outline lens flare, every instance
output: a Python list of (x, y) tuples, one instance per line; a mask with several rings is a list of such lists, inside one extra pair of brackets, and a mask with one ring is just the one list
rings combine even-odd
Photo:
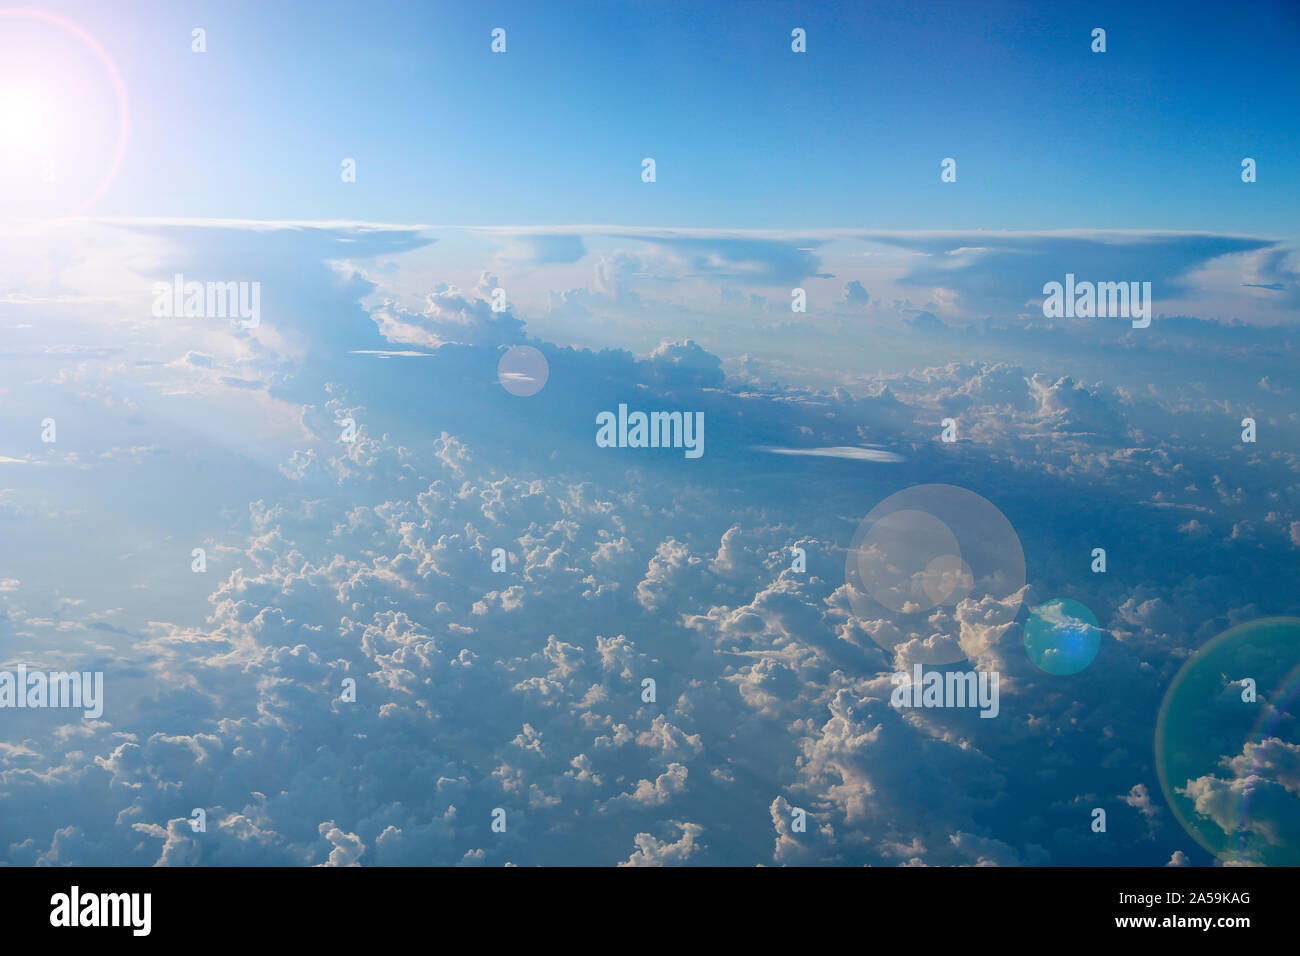
[(1084, 605), (1071, 599), (1053, 599), (1033, 609), (1025, 626), (1024, 641), (1027, 653), (1032, 663), (1047, 673), (1059, 676), (1066, 676), (1079, 673), (1094, 661), (1100, 648), (1101, 632), (1094, 614)]
[(901, 655), (909, 663), (940, 665), (971, 659), (1015, 621), (1026, 579), (1025, 559), (1019, 538), (1008, 520), (993, 504), (974, 492), (952, 485), (927, 483), (902, 490), (881, 501), (862, 521), (848, 549), (845, 573), (846, 593), (856, 615), (871, 624), (867, 631), (880, 646)]
[(25, 8), (0, 8), (0, 237), (31, 234), (86, 211), (103, 196), (118, 173), (126, 153), (129, 113), (126, 87), (114, 61), (98, 41), (75, 22), (47, 11)]
[(1226, 863), (1242, 865), (1300, 866), (1300, 617), (1259, 619), (1227, 630), (1203, 646), (1179, 670), (1162, 701), (1155, 737), (1157, 769), (1163, 793), (1180, 824), (1202, 847)]

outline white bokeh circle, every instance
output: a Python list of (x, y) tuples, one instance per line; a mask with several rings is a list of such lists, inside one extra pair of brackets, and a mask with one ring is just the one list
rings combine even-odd
[(914, 663), (941, 665), (969, 659), (1015, 620), (1024, 592), (1026, 569), (1023, 549), (1014, 528), (997, 507), (977, 493), (949, 484), (924, 484), (904, 489), (878, 503), (860, 524), (847, 552), (845, 575), (846, 590), (852, 610), (878, 645)]

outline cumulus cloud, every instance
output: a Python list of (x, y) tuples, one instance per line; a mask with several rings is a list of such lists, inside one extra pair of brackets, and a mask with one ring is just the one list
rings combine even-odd
[[(963, 344), (961, 356), (801, 383), (760, 376), (697, 325), (634, 352), (530, 338), (548, 305), (577, 317), (681, 279), (744, 285), (805, 280), (821, 269), (821, 244), (711, 237), (613, 236), (636, 252), (549, 239), (524, 243), (526, 256), (595, 269), (601, 287), (524, 307), (505, 271), (426, 283), (415, 298), (387, 286), (373, 261), (426, 248), (422, 231), (300, 227), (226, 232), (175, 225), (143, 227), (161, 266), (212, 273), (233, 244), (275, 308), (256, 333), (166, 327), (157, 349), (125, 314), (112, 333), (132, 335), (132, 353), (58, 354), (30, 387), (6, 384), (0, 417), (23, 435), (46, 413), (59, 418), (57, 445), (6, 448), (0, 515), (11, 541), (46, 542), (0, 568), (0, 628), (14, 661), (91, 665), (106, 672), (111, 704), (99, 722), (28, 713), (0, 745), (11, 863), (363, 865), (557, 863), (652, 865), (679, 863), (949, 865), (1204, 861), (1162, 817), (1148, 748), (1150, 714), (1187, 653), (1236, 619), (1296, 611), (1286, 563), (1298, 543), (1291, 412), (1250, 367), (1272, 341), (1244, 330), (1220, 356), (1220, 328), (1179, 322), (1132, 350), (1127, 362), (1186, 355), (1225, 367), (1224, 395), (1124, 367), (1075, 374), (1061, 355), (1082, 340), (1046, 337), (1030, 352), (995, 329), (945, 330)], [(1001, 715), (892, 707), (890, 673), (909, 662), (894, 616), (858, 617), (845, 596), (845, 550), (863, 516), (894, 490), (929, 482), (967, 486), (997, 504), (1018, 532), (1032, 571), (1024, 605), (1066, 595), (1090, 606), (1105, 631), (1097, 661), (1069, 679), (1043, 674), (1024, 655), (1022, 619), (974, 599), (933, 615), (931, 639), (950, 641), (969, 668), (1001, 673)], [(594, 446), (594, 414), (619, 404), (703, 410), (710, 438), (704, 459)], [(1294, 753), (1269, 740), (1188, 786), (1209, 820), (1224, 820), (1234, 789), (1266, 766), (1269, 786), (1294, 799)], [(552, 369), (546, 389), (525, 400), (505, 393), (495, 378), (501, 345), (536, 342)], [(1146, 841), (1092, 840), (1081, 800), (1148, 824)], [(1173, 277), (1223, 244), (1151, 246)], [(1240, 445), (1238, 395), (1271, 430), (1268, 448)], [(978, 254), (959, 255), (954, 288), (975, 295)], [(77, 496), (39, 476), (72, 471), (90, 477)], [(89, 515), (127, 515), (123, 525), (79, 531)], [(957, 416), (961, 442), (938, 441), (939, 420)], [(1108, 549), (1107, 574), (1087, 570), (1096, 546)], [(208, 571), (191, 572), (191, 548), (206, 547)], [(192, 808), (207, 809), (207, 833), (190, 829)], [(493, 312), (492, 291), (505, 285), (509, 308)], [(342, 418), (358, 424), (356, 441), (340, 440)]]

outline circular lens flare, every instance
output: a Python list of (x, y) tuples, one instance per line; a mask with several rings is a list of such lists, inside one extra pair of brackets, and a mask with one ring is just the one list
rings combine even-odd
[(1164, 796), (1184, 830), (1204, 848), (1224, 862), (1236, 865), (1300, 866), (1300, 617), (1258, 619), (1229, 629), (1202, 646), (1179, 670), (1162, 700), (1155, 736), (1157, 773)]
[[(30, 8), (0, 8), (0, 171), (7, 188), (0, 192), (0, 237), (33, 234), (63, 219), (80, 215), (100, 199), (116, 177), (125, 156), (129, 123), (127, 90), (114, 61), (99, 42), (78, 24), (57, 14)], [(42, 29), (42, 24), (56, 28), (58, 34)]]
[[(913, 485), (884, 499), (864, 518), (848, 548), (845, 569), (846, 596), (871, 639), (904, 662), (940, 665), (966, 660), (982, 652), (1015, 622), (1026, 581), (1025, 559), (1018, 536), (1006, 517), (988, 500), (969, 490), (946, 484)], [(959, 605), (969, 610), (958, 614)]]

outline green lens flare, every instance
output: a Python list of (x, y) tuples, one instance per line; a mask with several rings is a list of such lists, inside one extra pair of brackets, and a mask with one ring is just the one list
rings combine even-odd
[(1162, 703), (1154, 739), (1160, 785), (1181, 826), (1205, 849), (1229, 864), (1300, 866), (1300, 618), (1268, 618), (1233, 627), (1199, 649), (1177, 673)]

